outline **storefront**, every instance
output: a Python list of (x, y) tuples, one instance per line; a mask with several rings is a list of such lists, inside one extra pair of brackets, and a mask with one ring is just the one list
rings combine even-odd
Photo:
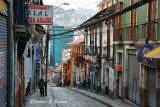
[(141, 101), (142, 99), (142, 104), (140, 105), (144, 106), (155, 107), (159, 107), (158, 104), (158, 99), (160, 99), (159, 97), (158, 84), (158, 74), (159, 70), (158, 70), (160, 67), (159, 62), (160, 62), (159, 58), (160, 54), (159, 55), (160, 51), (160, 48), (156, 48), (160, 46), (156, 45), (152, 45), (146, 44), (148, 45), (136, 45), (136, 52), (137, 60), (140, 64), (141, 62), (141, 68), (142, 72), (141, 70), (142, 82), (141, 80), (142, 86), (142, 96)]
[(1, 107), (4, 107), (6, 105), (7, 91), (7, 47), (8, 49), (7, 44), (8, 41), (7, 36), (7, 9), (8, 11), (7, 6), (7, 2), (6, 4), (5, 0), (0, 0), (0, 103)]
[(147, 103), (148, 101), (147, 105), (150, 107), (156, 107), (156, 69), (153, 67), (149, 67), (148, 65), (147, 70)]

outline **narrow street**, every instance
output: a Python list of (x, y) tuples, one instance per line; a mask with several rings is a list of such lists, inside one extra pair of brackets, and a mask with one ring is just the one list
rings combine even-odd
[[(38, 90), (31, 96), (27, 99), (27, 103), (26, 103), (25, 107), (107, 107), (107, 106), (98, 101), (97, 101), (82, 94), (72, 90), (66, 88), (58, 87), (49, 87), (48, 90), (48, 96), (43, 98), (44, 97), (40, 97), (39, 90)], [(47, 101), (45, 102), (39, 102), (37, 101)]]
[(58, 0), (0, 0), (0, 107), (160, 107), (160, 0)]

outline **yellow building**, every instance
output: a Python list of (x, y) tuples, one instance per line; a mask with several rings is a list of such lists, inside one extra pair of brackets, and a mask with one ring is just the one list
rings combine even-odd
[(84, 53), (84, 48), (83, 50), (84, 42), (84, 38), (80, 38), (82, 39), (79, 39), (69, 43), (68, 45), (71, 45), (71, 50), (70, 54), (71, 60), (71, 65), (70, 63), (69, 68), (71, 68), (70, 77), (71, 86), (75, 86), (76, 85), (76, 81), (78, 80), (82, 83), (85, 79), (86, 81), (86, 77), (85, 73), (86, 75), (85, 64), (85, 58), (83, 57)]

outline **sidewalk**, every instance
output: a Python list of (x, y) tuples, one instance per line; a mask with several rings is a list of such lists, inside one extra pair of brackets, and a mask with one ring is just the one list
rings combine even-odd
[(27, 101), (24, 107), (55, 107), (57, 106), (53, 103), (54, 101), (54, 100), (52, 96), (52, 92), (51, 94), (50, 89), (46, 89), (48, 90), (48, 95), (43, 97), (40, 96), (40, 92), (38, 88), (36, 91), (37, 92), (32, 93), (28, 98), (27, 96)]
[(100, 102), (110, 107), (134, 107), (132, 106), (127, 104), (121, 103), (121, 101), (117, 99), (118, 100), (113, 100), (104, 96), (101, 95), (97, 95), (97, 94), (86, 90), (74, 88), (75, 87), (72, 87), (68, 88), (74, 91), (78, 92), (87, 96)]

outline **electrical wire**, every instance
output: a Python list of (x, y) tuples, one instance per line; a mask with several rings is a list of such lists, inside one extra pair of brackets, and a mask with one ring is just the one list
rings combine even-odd
[(67, 32), (62, 33), (54, 35), (55, 36), (64, 34), (75, 31), (79, 29), (83, 29), (87, 27), (92, 26), (99, 23), (111, 18), (114, 17), (122, 15), (127, 12), (129, 12), (134, 9), (139, 7), (151, 1), (152, 0), (143, 0), (139, 1), (136, 3), (121, 10), (112, 14), (106, 16), (102, 18), (95, 20), (97, 21), (92, 21), (92, 22), (88, 24), (82, 25), (78, 27), (73, 30), (71, 30)]
[[(68, 3), (71, 4), (82, 4), (91, 3), (100, 2), (102, 1), (96, 1), (94, 2), (85, 2), (73, 3)], [(62, 4), (60, 3), (47, 3), (50, 4)]]

